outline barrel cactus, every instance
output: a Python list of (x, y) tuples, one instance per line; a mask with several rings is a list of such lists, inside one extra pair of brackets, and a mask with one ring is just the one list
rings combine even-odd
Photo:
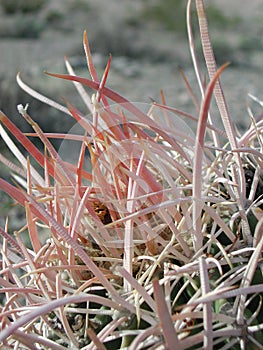
[[(227, 63), (217, 69), (211, 45), (203, 0), (196, 0), (196, 7), (204, 56), (210, 82), (205, 85), (198, 65), (191, 26), (191, 0), (187, 6), (187, 24), (190, 50), (201, 95), (200, 101), (193, 97), (198, 112), (194, 115), (165, 104), (164, 96), (150, 105), (133, 103), (106, 86), (112, 58), (110, 56), (103, 75), (99, 79), (92, 57), (86, 31), (83, 40), (90, 79), (77, 76), (69, 61), (64, 60), (69, 74), (46, 73), (53, 77), (73, 82), (85, 105), (82, 112), (69, 101), (62, 105), (34, 91), (17, 75), (18, 84), (28, 93), (73, 117), (76, 124), (67, 134), (49, 134), (42, 131), (26, 106), (18, 105), (18, 111), (32, 127), (32, 133), (25, 134), (1, 111), (1, 137), (19, 162), (13, 162), (1, 155), (1, 161), (11, 169), (15, 183), (0, 178), (0, 188), (25, 210), (27, 222), (19, 231), (9, 233), (8, 222), (1, 229), (1, 293), (2, 297), (0, 341), (2, 349), (171, 349), (263, 349), (262, 298), (263, 287), (262, 266), (263, 233), (262, 198), (262, 135), (263, 123), (251, 114), (251, 127), (238, 137), (231, 121), (220, 83), (220, 74), (227, 74)], [(210, 102), (214, 95), (224, 128), (216, 126)], [(39, 139), (43, 145), (43, 153), (36, 146), (31, 137)], [(59, 150), (52, 145), (52, 139), (63, 139)], [(10, 132), (26, 151), (27, 157), (13, 141)], [(20, 237), (24, 231), (29, 235), (29, 245)], [(89, 95), (86, 88), (93, 89), (95, 94)]]

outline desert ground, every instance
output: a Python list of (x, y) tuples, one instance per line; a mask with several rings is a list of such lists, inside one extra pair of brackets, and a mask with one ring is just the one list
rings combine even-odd
[[(21, 15), (7, 15), (1, 8), (0, 19), (0, 108), (18, 123), (22, 123), (16, 112), (16, 104), (30, 102), (31, 112), (44, 129), (59, 129), (61, 125), (60, 121), (63, 117), (45, 106), (34, 101), (16, 85), (16, 73), (22, 71), (22, 78), (32, 87), (60, 102), (63, 96), (77, 102), (74, 89), (70, 84), (43, 75), (44, 70), (55, 72), (65, 72), (63, 60), (65, 54), (78, 73), (88, 76), (82, 45), (82, 36), (84, 29), (88, 31), (95, 63), (101, 74), (110, 52), (113, 56), (112, 67), (108, 81), (108, 85), (131, 100), (150, 104), (150, 99), (158, 99), (160, 89), (164, 90), (168, 103), (175, 107), (190, 109), (192, 105), (178, 70), (179, 64), (183, 68), (192, 85), (196, 86), (187, 40), (185, 28), (174, 31), (166, 29), (165, 24), (144, 17), (143, 12), (158, 1), (100, 0), (53, 0), (47, 2), (36, 16), (31, 19), (28, 37), (19, 37), (19, 26), (25, 30), (21, 23)], [(263, 4), (261, 0), (242, 1), (242, 7), (240, 0), (211, 0), (204, 3), (219, 10), (225, 17), (221, 26), (210, 21), (211, 34), (219, 64), (229, 61), (233, 62), (221, 78), (233, 120), (245, 128), (250, 121), (246, 111), (248, 103), (256, 115), (261, 112), (259, 106), (248, 98), (247, 94), (252, 93), (262, 100), (262, 65), (263, 25), (262, 20)], [(171, 12), (177, 15), (178, 1), (169, 1)], [(31, 37), (37, 29), (39, 33), (35, 39)], [(40, 32), (39, 27), (42, 22), (43, 27)]]
[[(107, 85), (133, 102), (150, 104), (152, 100), (159, 100), (160, 88), (164, 91), (167, 104), (184, 110), (189, 113), (196, 113), (192, 102), (177, 67), (182, 67), (197, 96), (200, 97), (189, 52), (183, 10), (187, 1), (167, 0), (169, 18), (161, 17), (157, 11), (154, 18), (148, 16), (158, 3), (158, 0), (47, 0), (45, 5), (39, 12), (32, 14), (17, 13), (7, 15), (0, 5), (0, 109), (25, 131), (29, 131), (30, 127), (19, 116), (16, 105), (29, 103), (29, 112), (33, 119), (47, 132), (58, 131), (66, 131), (74, 124), (71, 118), (35, 100), (19, 88), (16, 82), (16, 75), (20, 71), (23, 80), (33, 88), (61, 103), (64, 97), (74, 103), (85, 113), (85, 107), (79, 100), (73, 84), (45, 76), (44, 71), (65, 73), (64, 56), (66, 55), (78, 74), (89, 77), (82, 44), (83, 30), (88, 31), (94, 62), (101, 76), (109, 55), (112, 54), (112, 63)], [(249, 105), (254, 116), (262, 115), (262, 106), (248, 98), (248, 93), (255, 95), (258, 99), (263, 100), (262, 92), (263, 6), (262, 0), (241, 1), (237, 0), (212, 0), (204, 2), (212, 8), (211, 15), (208, 19), (218, 65), (230, 60), (231, 64), (223, 74), (221, 79), (232, 120), (241, 131), (249, 127), (251, 121), (247, 109)], [(15, 221), (20, 219), (17, 210), (10, 209), (9, 200), (4, 197), (0, 219), (3, 226), (7, 212), (15, 228)], [(198, 56), (205, 76), (206, 72), (202, 64), (202, 57), (198, 35), (196, 30), (196, 43), (198, 50)], [(6, 152), (1, 144), (1, 152)], [(212, 113), (218, 113), (214, 107)], [(220, 116), (217, 122), (220, 126)], [(1, 168), (1, 175), (5, 171)]]

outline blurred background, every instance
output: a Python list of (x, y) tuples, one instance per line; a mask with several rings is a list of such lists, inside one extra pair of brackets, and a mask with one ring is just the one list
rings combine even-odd
[[(192, 105), (179, 73), (177, 66), (181, 66), (192, 84), (196, 85), (190, 58), (187, 40), (185, 18), (186, 0), (8, 0), (0, 0), (0, 109), (24, 128), (28, 128), (17, 114), (16, 105), (30, 103), (30, 113), (45, 131), (57, 130), (71, 122), (69, 117), (63, 116), (39, 102), (35, 101), (17, 86), (16, 75), (18, 71), (22, 71), (22, 79), (32, 87), (61, 102), (63, 97), (69, 98), (72, 102), (79, 103), (74, 88), (70, 83), (45, 76), (43, 70), (64, 73), (64, 54), (68, 57), (78, 74), (88, 76), (82, 44), (83, 31), (87, 29), (97, 69), (102, 73), (109, 54), (113, 55), (112, 68), (108, 81), (108, 85), (131, 100), (150, 103), (150, 98), (158, 100), (160, 88), (164, 90), (168, 103), (175, 107), (189, 109)], [(212, 39), (218, 64), (231, 61), (231, 66), (224, 74), (222, 80), (232, 117), (239, 125), (246, 126), (247, 113), (246, 108), (248, 91), (262, 99), (263, 0), (252, 0), (244, 2), (237, 0), (205, 0)], [(196, 41), (200, 62), (202, 58), (197, 30), (195, 30)], [(196, 29), (196, 18), (193, 12), (193, 25)], [(257, 106), (253, 104), (257, 113)]]
[[(133, 102), (151, 103), (151, 99), (159, 100), (160, 89), (164, 90), (167, 104), (190, 113), (196, 113), (178, 69), (180, 65), (192, 85), (197, 86), (193, 70), (187, 41), (185, 17), (186, 0), (0, 0), (0, 109), (20, 127), (27, 132), (31, 128), (23, 121), (16, 109), (16, 105), (29, 103), (29, 112), (33, 119), (47, 132), (66, 131), (73, 125), (73, 119), (35, 100), (20, 89), (16, 82), (16, 74), (21, 71), (23, 80), (33, 88), (61, 103), (63, 97), (77, 105), (83, 113), (87, 112), (78, 97), (73, 85), (69, 82), (45, 76), (44, 71), (66, 73), (63, 61), (65, 54), (78, 74), (89, 78), (82, 43), (83, 30), (87, 29), (95, 65), (101, 75), (110, 53), (114, 55), (107, 85)], [(211, 36), (218, 65), (231, 60), (231, 66), (223, 73), (222, 82), (232, 119), (240, 130), (248, 127), (250, 120), (247, 110), (248, 103), (255, 115), (260, 114), (260, 106), (247, 97), (250, 92), (262, 100), (262, 98), (263, 0), (242, 1), (238, 0), (205, 0)], [(193, 25), (198, 55), (201, 63), (203, 58), (200, 47), (194, 1), (193, 2)], [(1, 175), (5, 177), (4, 170), (0, 169)], [(5, 152), (2, 143), (0, 151)], [(205, 75), (204, 65), (200, 64)]]

